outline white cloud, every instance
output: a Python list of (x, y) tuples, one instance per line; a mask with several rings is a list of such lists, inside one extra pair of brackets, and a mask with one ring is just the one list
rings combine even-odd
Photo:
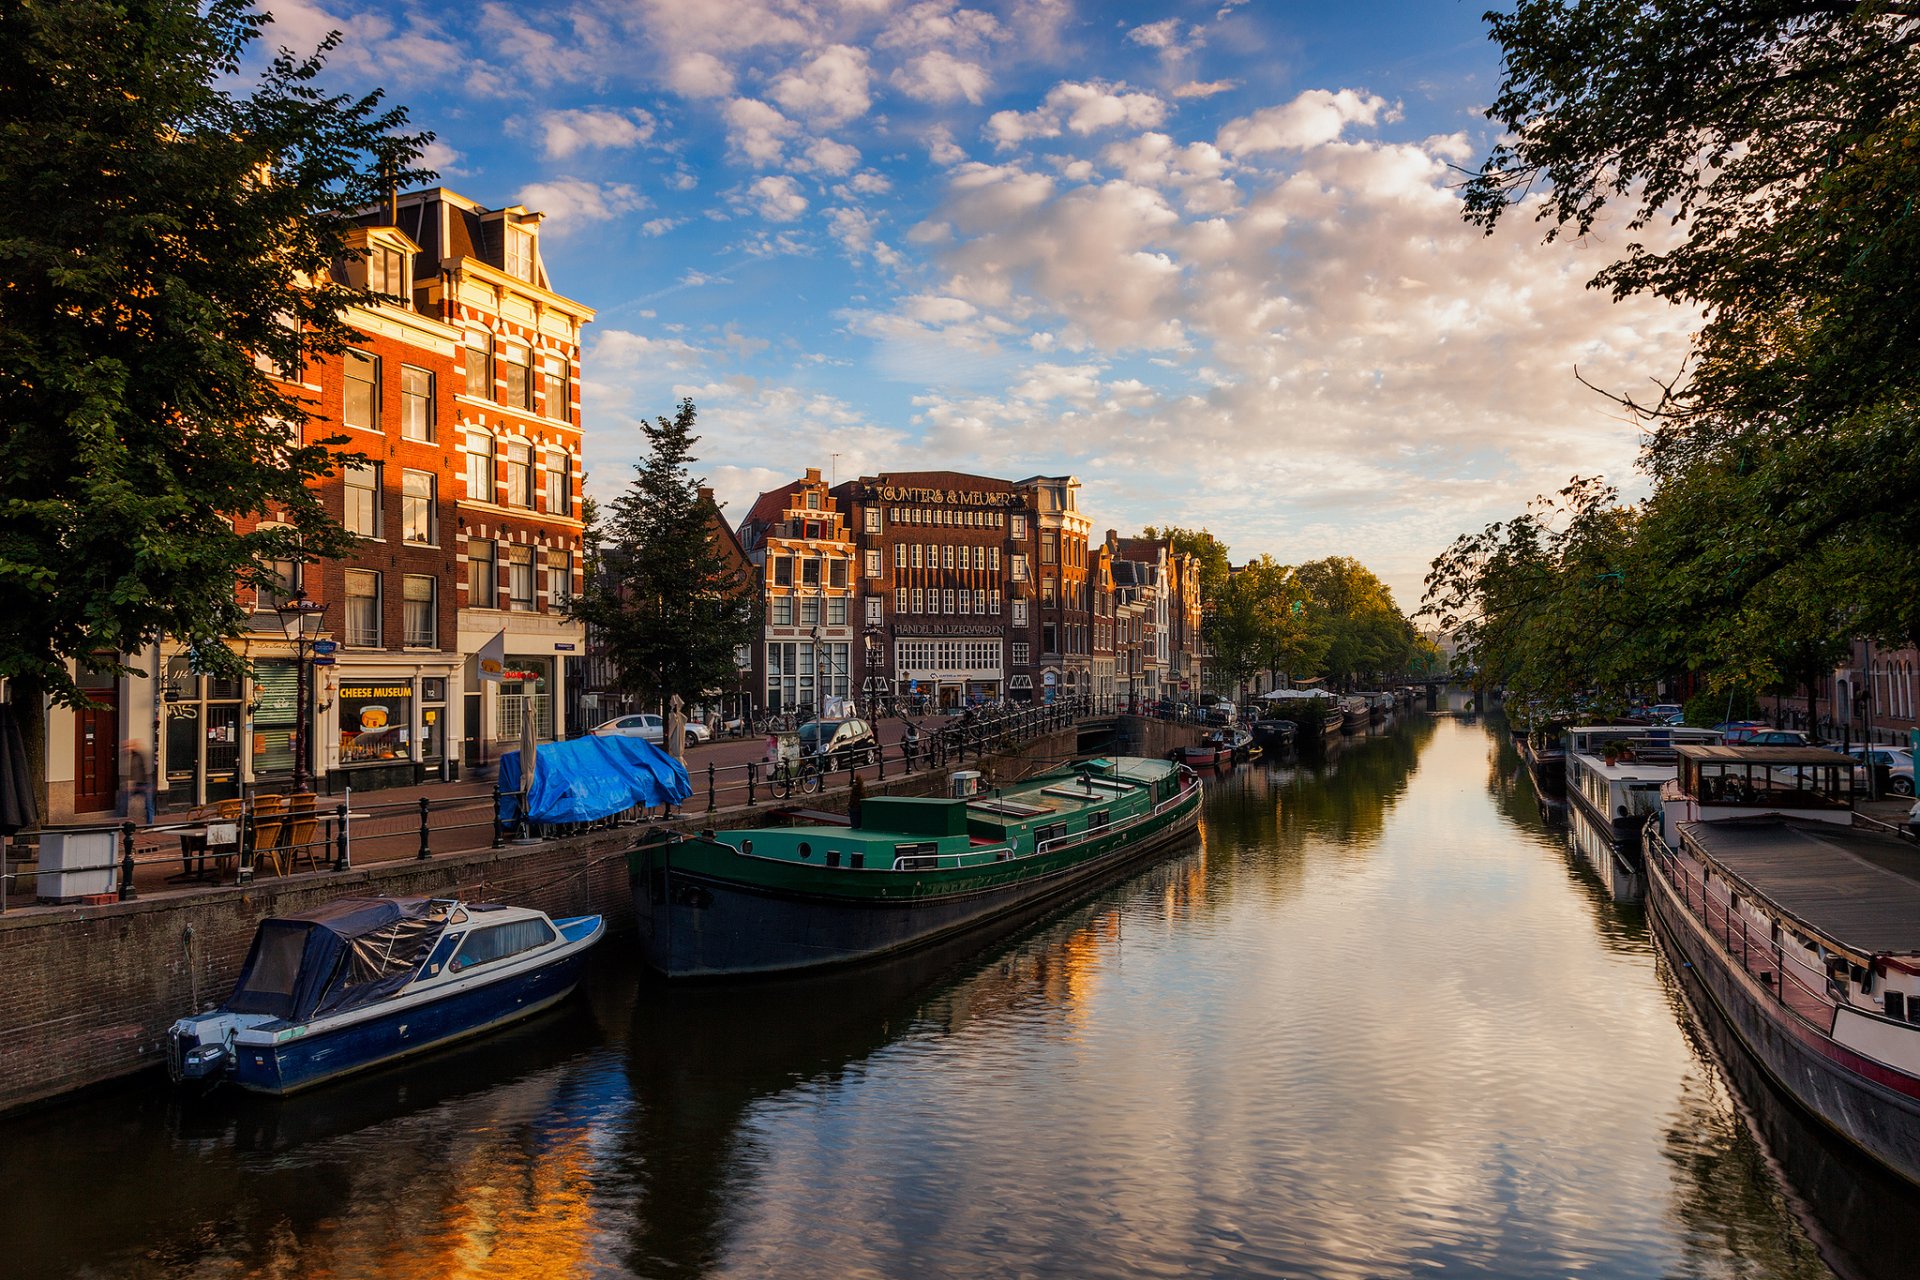
[(1128, 33), (1129, 40), (1144, 47), (1162, 49), (1175, 45), (1178, 41), (1182, 20), (1175, 17), (1132, 28)]
[(459, 166), (464, 155), (437, 137), (425, 145), (418, 163), (438, 173), (442, 178), (463, 176), (465, 170)]
[(734, 98), (727, 103), (722, 114), (728, 128), (730, 144), (737, 153), (758, 167), (766, 167), (780, 162), (784, 156), (785, 141), (799, 132), (797, 124), (766, 103), (750, 98)]
[(1312, 88), (1283, 105), (1267, 108), (1230, 122), (1221, 128), (1218, 140), (1220, 150), (1235, 157), (1279, 150), (1303, 150), (1339, 139), (1349, 124), (1372, 126), (1384, 115), (1390, 120), (1398, 117), (1383, 97), (1346, 89), (1335, 92)]
[(768, 221), (787, 222), (795, 221), (803, 215), (809, 206), (809, 201), (800, 191), (797, 183), (792, 177), (784, 176), (764, 176), (754, 181), (748, 188), (748, 199), (755, 211)]
[(859, 165), (861, 154), (857, 148), (830, 138), (816, 138), (807, 144), (805, 151), (807, 162), (813, 169), (836, 176), (848, 174)]
[(695, 51), (682, 54), (671, 61), (665, 78), (669, 87), (683, 96), (699, 99), (725, 97), (733, 92), (735, 80), (732, 70), (712, 53)]
[(775, 78), (770, 87), (770, 96), (789, 112), (828, 126), (843, 124), (865, 114), (871, 105), (869, 89), (870, 72), (865, 51), (846, 45), (833, 45), (820, 52), (804, 65), (790, 69)]
[(631, 185), (616, 183), (598, 183), (571, 177), (562, 177), (549, 181), (532, 183), (522, 188), (516, 198), (518, 203), (547, 214), (548, 234), (563, 234), (569, 225), (609, 220), (625, 213), (645, 207), (647, 202)]
[(1180, 84), (1172, 91), (1175, 98), (1182, 99), (1202, 99), (1233, 90), (1239, 86), (1239, 81), (1222, 79), (1213, 81), (1191, 81)]
[(910, 6), (895, 17), (875, 42), (877, 48), (952, 49), (978, 51), (1005, 38), (1008, 33), (997, 17), (985, 11), (962, 8), (951, 0), (929, 0)]
[(950, 167), (963, 161), (967, 158), (964, 150), (956, 144), (950, 131), (945, 126), (936, 126), (928, 131), (926, 138), (929, 156), (934, 163), (943, 167)]
[(651, 114), (637, 107), (624, 110), (558, 110), (541, 113), (534, 125), (548, 159), (564, 159), (584, 149), (628, 149), (648, 142), (654, 136), (656, 121)]
[(889, 81), (896, 89), (918, 100), (942, 104), (964, 101), (976, 106), (981, 104), (991, 83), (991, 76), (982, 64), (956, 57), (942, 50), (934, 50), (909, 60), (892, 73)]
[(1052, 88), (1041, 106), (1030, 112), (1000, 111), (990, 117), (985, 131), (1000, 149), (1010, 149), (1029, 139), (1059, 137), (1064, 129), (1080, 136), (1115, 127), (1150, 128), (1160, 124), (1166, 113), (1166, 103), (1152, 94), (1128, 91), (1127, 85), (1096, 82), (1064, 82)]
[(641, 225), (642, 232), (649, 237), (655, 237), (666, 234), (687, 222), (687, 218), (673, 217), (662, 217), (648, 220)]

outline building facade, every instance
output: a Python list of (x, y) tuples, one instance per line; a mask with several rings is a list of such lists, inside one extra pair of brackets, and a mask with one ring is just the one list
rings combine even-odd
[(818, 469), (809, 469), (799, 482), (760, 494), (739, 528), (739, 542), (761, 580), (764, 608), (762, 633), (751, 653), (749, 684), (758, 707), (768, 713), (806, 716), (836, 711), (858, 688), (853, 667), (862, 629), (861, 554), (841, 496), (831, 492)]

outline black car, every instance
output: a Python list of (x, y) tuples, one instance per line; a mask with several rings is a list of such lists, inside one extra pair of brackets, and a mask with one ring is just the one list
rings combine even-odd
[(844, 768), (850, 760), (857, 765), (869, 764), (878, 756), (878, 741), (870, 724), (858, 718), (812, 720), (800, 726), (798, 733), (802, 757), (826, 762), (829, 768)]

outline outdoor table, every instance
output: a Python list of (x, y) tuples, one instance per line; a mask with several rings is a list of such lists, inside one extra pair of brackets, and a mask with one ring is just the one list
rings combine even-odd
[[(175, 880), (205, 880), (209, 873), (208, 862), (210, 858), (227, 858), (235, 856), (237, 837), (237, 825), (229, 822), (179, 829), (179, 836), (183, 868), (182, 873), (168, 879)], [(227, 852), (211, 852), (216, 844)]]

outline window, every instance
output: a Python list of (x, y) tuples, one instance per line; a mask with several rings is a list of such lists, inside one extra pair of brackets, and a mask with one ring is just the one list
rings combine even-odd
[(865, 620), (868, 625), (879, 626), (883, 621), (883, 599), (877, 595), (866, 598), (865, 605)]
[(775, 585), (784, 586), (791, 586), (793, 581), (792, 566), (792, 557), (784, 555), (777, 555), (772, 557), (773, 571), (773, 581)]
[(947, 544), (943, 550), (943, 567), (948, 570), (955, 569), (955, 547), (951, 544)]
[(849, 584), (849, 575), (850, 563), (847, 559), (836, 558), (829, 562), (829, 586), (843, 588)]
[(996, 616), (1000, 615), (1002, 611), (1002, 593), (998, 590), (992, 590), (990, 594), (991, 613)]
[(822, 505), (820, 492), (816, 490), (809, 490), (805, 496), (805, 508), (811, 510), (820, 510)]
[(955, 611), (955, 591), (950, 588), (944, 591), (944, 607), (943, 612), (947, 614), (953, 614)]
[(347, 350), (344, 359), (344, 376), (343, 421), (347, 427), (379, 430), (379, 357), (355, 350)]
[(1017, 540), (1024, 540), (1026, 536), (1026, 519), (1024, 515), (1013, 515), (1011, 522), (1011, 536)]
[(358, 570), (348, 570), (345, 574), (346, 606), (346, 645), (354, 647), (377, 648), (381, 645), (380, 573)]
[(532, 234), (527, 230), (507, 224), (504, 228), (503, 265), (505, 272), (517, 279), (532, 282), (534, 278), (534, 247)]
[(534, 606), (535, 578), (532, 547), (515, 545), (508, 548), (508, 567), (510, 608), (517, 611), (532, 611)]
[(959, 589), (958, 594), (958, 611), (962, 614), (972, 614), (972, 592), (966, 589)]
[(410, 299), (406, 255), (394, 248), (376, 245), (369, 248), (367, 262), (367, 287), (371, 292), (390, 296), (405, 301)]
[(913, 568), (918, 569), (922, 567), (922, 559), (923, 549), (922, 544), (912, 544), (911, 551), (911, 562)]
[(1014, 554), (1011, 558), (1011, 576), (1014, 581), (1026, 581), (1028, 577), (1027, 566), (1027, 557), (1023, 554)]
[(1001, 569), (1000, 556), (1000, 548), (994, 547), (989, 549), (988, 554), (989, 561), (988, 566), (990, 570), (997, 573)]
[(433, 394), (433, 378), (430, 372), (416, 367), (402, 365), (402, 434), (405, 439), (431, 443), (435, 438)]
[(273, 583), (256, 588), (256, 611), (274, 610), (289, 600), (295, 590), (301, 586), (303, 578), (302, 567), (297, 561), (284, 559), (273, 561), (271, 567)]
[(908, 611), (909, 601), (908, 588), (900, 587), (895, 590), (895, 613), (904, 613)]
[(867, 550), (864, 558), (865, 576), (869, 578), (878, 578), (882, 576), (883, 568), (881, 553), (877, 550)]
[(792, 598), (788, 596), (776, 596), (771, 599), (770, 622), (774, 625), (785, 626), (792, 625)]
[(987, 613), (987, 593), (985, 589), (979, 588), (974, 590), (975, 612), (983, 615)]
[(571, 456), (566, 450), (553, 450), (547, 454), (546, 489), (546, 508), (549, 513), (566, 515), (571, 513)]
[(492, 399), (491, 335), (469, 335), (464, 354), (464, 391), (468, 396), (484, 399)]
[(406, 575), (404, 582), (404, 642), (407, 647), (426, 648), (437, 648), (436, 579), (428, 575)]
[(800, 561), (802, 585), (817, 586), (821, 584), (821, 562), (817, 557), (809, 556)]
[(572, 571), (571, 552), (567, 550), (549, 550), (547, 554), (549, 608), (562, 609), (571, 598)]
[(470, 500), (491, 503), (496, 501), (495, 442), (489, 434), (477, 433), (468, 436), (467, 491)]
[(546, 417), (571, 422), (571, 391), (570, 362), (564, 357), (548, 357), (545, 376)]
[(526, 410), (533, 410), (533, 384), (530, 349), (516, 344), (503, 344), (500, 354), (504, 369), (506, 382), (504, 404)]
[(369, 538), (380, 538), (380, 506), (381, 464), (377, 462), (347, 464), (343, 469), (344, 485), (344, 506), (343, 523), (350, 532)]
[(800, 624), (805, 625), (813, 625), (819, 623), (819, 597), (806, 597), (800, 601)]
[(977, 570), (986, 570), (987, 549), (983, 546), (976, 546), (973, 550), (973, 567)]
[(545, 920), (534, 918), (470, 930), (462, 943), (459, 951), (449, 965), (450, 972), (457, 973), (472, 967), (502, 960), (548, 944), (557, 936)]
[(495, 541), (484, 539), (470, 539), (468, 545), (468, 559), (469, 607), (495, 609), (497, 601), (496, 546)]
[(867, 507), (864, 514), (864, 531), (870, 534), (879, 534), (882, 530), (882, 512), (880, 507)]
[(1043, 651), (1049, 654), (1058, 653), (1058, 641), (1057, 628), (1053, 623), (1048, 623), (1043, 626)]
[(1012, 602), (1011, 622), (1015, 627), (1024, 627), (1028, 625), (1028, 601), (1022, 598), (1016, 598)]
[(1056, 593), (1056, 584), (1053, 578), (1049, 577), (1042, 581), (1042, 602), (1044, 607), (1050, 609), (1056, 607), (1057, 600)]
[(845, 626), (848, 620), (847, 597), (838, 596), (827, 600), (827, 625)]
[(1029, 644), (1025, 641), (1013, 641), (1010, 646), (1012, 663), (1023, 666), (1029, 662)]
[(1050, 533), (1043, 535), (1041, 542), (1041, 561), (1045, 564), (1053, 564), (1058, 562), (1058, 541), (1056, 535)]
[(908, 544), (900, 543), (895, 545), (895, 568), (904, 568), (908, 567)]
[(532, 508), (534, 504), (534, 476), (531, 445), (525, 442), (508, 441), (506, 455), (507, 500), (510, 505)]
[(403, 474), (402, 501), (403, 537), (405, 542), (426, 545), (437, 545), (437, 524), (435, 499), (436, 477), (428, 472), (405, 470)]
[(912, 613), (919, 614), (924, 613), (924, 592), (922, 588), (914, 587), (912, 594)]

